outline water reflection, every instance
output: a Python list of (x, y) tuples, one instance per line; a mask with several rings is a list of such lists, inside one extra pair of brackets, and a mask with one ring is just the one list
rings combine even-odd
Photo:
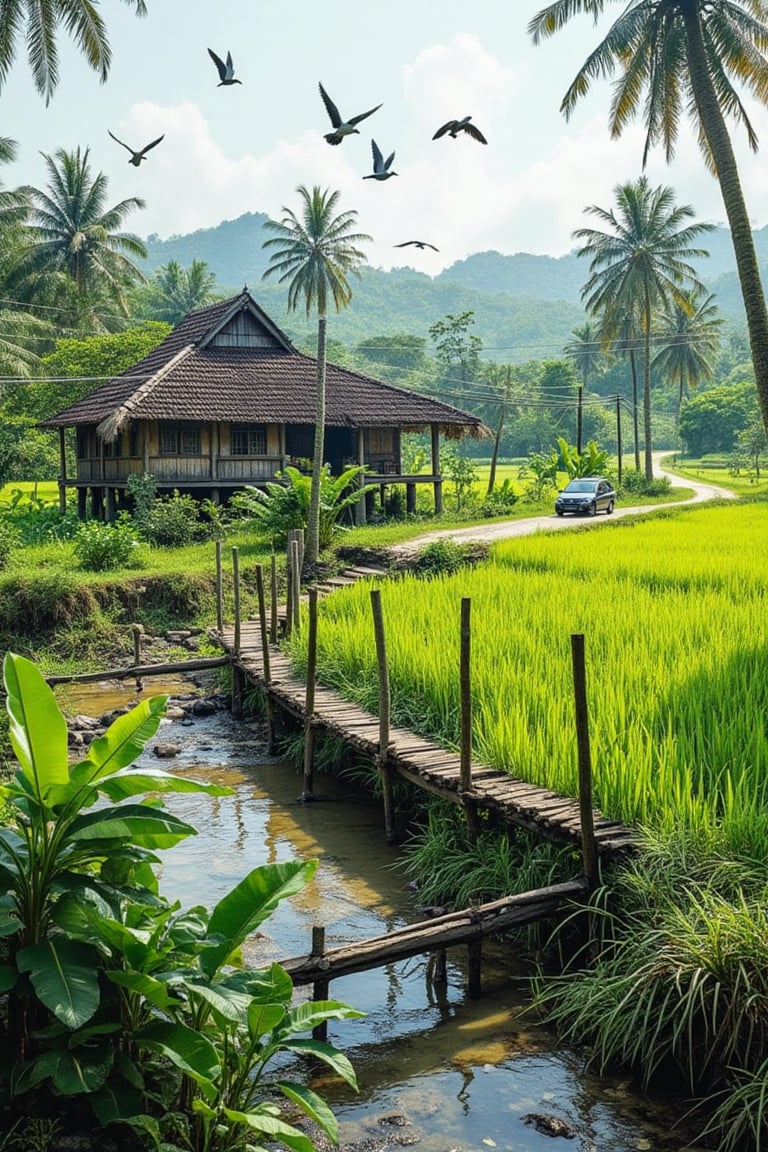
[[(473, 1148), (531, 1152), (559, 1145), (522, 1118), (533, 1115), (555, 1118), (571, 1130), (575, 1141), (567, 1145), (587, 1152), (644, 1149), (679, 1152), (686, 1146), (685, 1134), (671, 1131), (671, 1113), (621, 1081), (588, 1076), (583, 1057), (561, 1047), (527, 1012), (527, 983), (510, 961), (510, 945), (485, 948), (482, 999), (466, 999), (464, 955), (460, 948), (450, 951), (445, 985), (432, 984), (429, 957), (417, 958), (333, 981), (331, 995), (366, 1012), (364, 1020), (333, 1022), (330, 1039), (349, 1052), (358, 1074), (360, 1093), (355, 1097), (329, 1075), (318, 1078), (314, 1087), (330, 1096), (340, 1117), (344, 1143), (365, 1142), (368, 1152), (380, 1152), (418, 1141), (426, 1152)], [(251, 869), (266, 862), (312, 858), (320, 861), (314, 882), (293, 900), (282, 903), (245, 950), (248, 962), (258, 964), (309, 952), (312, 925), (325, 926), (327, 947), (386, 933), (416, 918), (415, 899), (397, 866), (398, 850), (385, 844), (381, 809), (334, 780), (322, 777), (316, 782), (321, 798), (315, 804), (300, 805), (301, 779), (290, 766), (267, 759), (256, 730), (221, 714), (161, 732), (183, 746), (180, 756), (163, 764), (172, 770), (232, 786), (233, 796), (212, 798), (193, 794), (169, 797), (168, 806), (198, 829), (198, 834), (163, 855), (161, 890), (186, 906), (201, 903), (212, 906)], [(70, 690), (70, 709), (88, 711), (80, 698)], [(150, 746), (141, 759), (157, 765)], [(394, 1127), (384, 1122), (395, 1114), (400, 1118)], [(111, 701), (92, 714), (119, 706)]]

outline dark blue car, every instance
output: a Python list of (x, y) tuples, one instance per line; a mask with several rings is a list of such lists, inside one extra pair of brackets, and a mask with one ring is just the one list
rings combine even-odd
[(594, 516), (599, 511), (605, 511), (608, 515), (614, 512), (616, 494), (612, 485), (608, 480), (598, 477), (585, 477), (571, 480), (558, 496), (555, 503), (555, 510), (558, 516), (570, 513)]

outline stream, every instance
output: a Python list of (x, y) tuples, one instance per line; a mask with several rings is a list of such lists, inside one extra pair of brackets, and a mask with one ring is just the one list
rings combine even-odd
[[(687, 1105), (642, 1094), (627, 1076), (597, 1077), (587, 1070), (588, 1053), (564, 1047), (529, 1011), (526, 973), (502, 945), (483, 947), (483, 997), (473, 1001), (465, 995), (465, 949), (448, 953), (448, 984), (437, 990), (426, 978), (426, 958), (421, 957), (333, 981), (329, 995), (367, 1013), (363, 1019), (331, 1023), (328, 1039), (350, 1055), (361, 1087), (357, 1096), (331, 1079), (315, 1078), (311, 1085), (329, 1099), (340, 1121), (342, 1148), (378, 1152), (416, 1143), (425, 1152), (532, 1152), (570, 1148), (585, 1152), (695, 1152), (694, 1129), (680, 1126)], [(327, 948), (378, 935), (420, 918), (418, 900), (398, 866), (398, 848), (385, 845), (381, 808), (350, 785), (327, 776), (316, 777), (317, 803), (298, 804), (301, 782), (293, 767), (266, 755), (258, 724), (233, 721), (226, 711), (191, 722), (165, 722), (138, 762), (230, 786), (233, 796), (171, 795), (166, 805), (199, 831), (163, 855), (161, 891), (184, 905), (213, 904), (255, 866), (275, 861), (316, 858), (320, 862), (314, 881), (296, 897), (282, 903), (245, 950), (247, 961), (257, 965), (309, 953), (312, 925), (325, 926)], [(56, 695), (66, 712), (98, 716), (136, 700), (132, 684), (60, 687)], [(147, 684), (152, 693), (190, 694), (191, 684), (179, 678)], [(524, 1121), (532, 1114), (564, 1121), (563, 1135), (553, 1136)], [(172, 760), (159, 761), (151, 749), (158, 740), (176, 742), (182, 749)]]

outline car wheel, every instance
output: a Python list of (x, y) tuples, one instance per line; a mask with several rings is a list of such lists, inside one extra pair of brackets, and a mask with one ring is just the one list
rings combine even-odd
[(613, 513), (614, 509), (614, 502), (612, 499), (608, 504), (606, 511), (607, 514), (610, 515)]
[(587, 514), (592, 517), (596, 516), (597, 512), (597, 505), (596, 501), (591, 504), (587, 510)]
[(555, 509), (556, 513), (558, 517), (562, 517), (564, 514), (563, 510), (559, 509)]

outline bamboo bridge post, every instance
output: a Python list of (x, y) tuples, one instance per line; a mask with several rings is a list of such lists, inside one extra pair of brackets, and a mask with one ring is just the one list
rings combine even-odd
[(274, 751), (274, 729), (271, 698), (269, 692), (269, 687), (271, 680), (269, 641), (266, 613), (263, 571), (262, 565), (258, 564), (255, 569), (258, 601), (258, 607), (262, 649), (263, 677), (266, 688), (265, 697), (265, 713), (267, 732), (267, 747), (270, 754)]
[(467, 992), (470, 999), (479, 999), (482, 993), (482, 941), (478, 939), (468, 943), (468, 969)]
[[(323, 957), (325, 947), (325, 931), (324, 927), (313, 926), (312, 933), (311, 958), (319, 960)], [(329, 980), (318, 980), (313, 984), (312, 1001), (323, 1001), (328, 999), (329, 989)], [(313, 1029), (312, 1033), (313, 1039), (326, 1040), (328, 1027), (326, 1020)]]
[(271, 556), (270, 579), (270, 592), (271, 596), (270, 607), (270, 640), (273, 645), (277, 645), (278, 633), (278, 596), (277, 563), (274, 551)]
[(375, 589), (370, 592), (373, 617), (379, 681), (379, 730), (378, 765), (383, 795), (386, 843), (394, 843), (397, 835), (394, 798), (393, 775), (388, 761), (391, 703), (386, 646), (386, 640), (380, 590)]
[(299, 632), (300, 630), (300, 585), (303, 547), (299, 539), (294, 538), (291, 545), (292, 555), (292, 580), (293, 584), (292, 603), (292, 628)]
[[(140, 667), (142, 662), (141, 655), (141, 636), (143, 632), (143, 626), (135, 623), (131, 625), (133, 644), (133, 663), (136, 668)], [(141, 677), (137, 675), (135, 683), (136, 691), (141, 692), (144, 686)]]
[(241, 640), (240, 584), (239, 563), (239, 551), (237, 547), (233, 547), (232, 551), (233, 569), (234, 613), (234, 630), (233, 647), (235, 656), (240, 656)]
[(600, 884), (600, 867), (594, 829), (594, 819), (592, 795), (592, 770), (587, 703), (584, 634), (572, 634), (571, 638), (577, 738), (579, 799), (582, 851), (584, 873), (591, 892)]
[(285, 635), (290, 636), (293, 620), (293, 594), (294, 588), (293, 565), (294, 561), (292, 545), (293, 535), (293, 529), (288, 533), (287, 540), (286, 563), (287, 586), (286, 584), (286, 596)]
[(468, 794), (472, 790), (471, 767), (472, 734), (471, 663), (471, 599), (466, 597), (461, 600), (460, 649), (460, 775), (459, 790), (463, 797), (463, 803), (466, 815), (469, 841), (474, 844), (478, 836), (478, 826), (477, 807)]
[(217, 619), (217, 628), (220, 635), (223, 633), (224, 625), (223, 600), (223, 580), (222, 557), (222, 544), (221, 540), (217, 540), (215, 545), (216, 551), (216, 597)]
[(238, 665), (236, 661), (240, 654), (241, 642), (240, 576), (239, 571), (239, 552), (237, 547), (232, 548), (233, 569), (234, 617), (231, 705), (234, 718), (242, 718), (243, 712), (244, 678), (243, 670)]
[(312, 585), (308, 590), (309, 600), (309, 624), (307, 654), (307, 663), (305, 709), (306, 714), (303, 777), (303, 789), (300, 800), (305, 803), (314, 799), (313, 790), (315, 731), (313, 723), (315, 696), (315, 687), (317, 648), (317, 611), (318, 593), (316, 585)]

